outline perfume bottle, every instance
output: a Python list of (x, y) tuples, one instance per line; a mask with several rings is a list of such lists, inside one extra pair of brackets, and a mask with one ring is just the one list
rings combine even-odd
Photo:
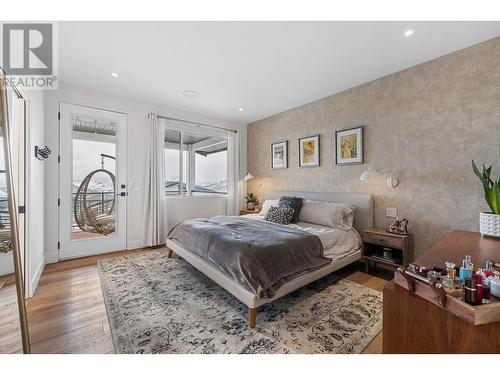
[(472, 278), (467, 278), (466, 280), (465, 278), (464, 293), (464, 301), (469, 304), (472, 305), (476, 305), (476, 283), (474, 279)]
[(463, 259), (462, 261), (462, 265), (459, 270), (459, 276), (462, 281), (465, 281), (466, 278), (470, 278), (472, 276), (471, 273), (468, 263), (466, 259)]
[(468, 255), (465, 256), (465, 261), (466, 259), (468, 266), (469, 271), (470, 269), (470, 275), (469, 277), (473, 276), (472, 275), (474, 266), (472, 260), (472, 256)]
[(485, 271), (485, 277), (488, 278), (493, 275), (493, 271), (492, 273), (493, 267), (493, 262), (491, 261), (486, 261), (485, 268), (484, 273)]
[(473, 277), (476, 283), (476, 287), (475, 296), (476, 305), (482, 305), (483, 301), (483, 277), (481, 274), (475, 273)]
[(448, 278), (453, 279), (455, 278), (456, 274), (455, 263), (451, 262), (445, 262), (446, 269), (447, 275)]
[(483, 280), (483, 303), (489, 303), (489, 300), (491, 296), (490, 289), (490, 280), (488, 277), (484, 277)]

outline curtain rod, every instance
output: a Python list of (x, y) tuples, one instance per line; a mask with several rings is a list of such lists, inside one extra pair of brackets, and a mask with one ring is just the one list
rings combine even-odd
[(200, 126), (204, 126), (218, 129), (228, 131), (235, 132), (233, 133), (238, 133), (238, 131), (237, 130), (229, 129), (212, 125), (202, 124), (203, 123), (194, 122), (186, 120), (170, 117), (159, 115), (156, 116), (161, 119), (178, 121), (182, 122), (196, 125)]

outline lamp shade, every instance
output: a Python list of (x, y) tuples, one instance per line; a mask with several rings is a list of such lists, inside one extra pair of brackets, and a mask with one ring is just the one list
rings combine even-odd
[(255, 178), (251, 173), (249, 173), (244, 177), (243, 181), (246, 182)]

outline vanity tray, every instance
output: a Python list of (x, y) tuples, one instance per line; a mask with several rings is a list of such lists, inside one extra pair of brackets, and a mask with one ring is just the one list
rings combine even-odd
[(490, 303), (476, 306), (472, 306), (453, 296), (448, 294), (439, 284), (431, 281), (417, 274), (408, 271), (404, 268), (400, 267), (394, 274), (394, 282), (401, 287), (409, 291), (417, 296), (446, 310), (469, 323), (475, 325), (481, 325), (500, 321), (500, 299), (491, 296)]

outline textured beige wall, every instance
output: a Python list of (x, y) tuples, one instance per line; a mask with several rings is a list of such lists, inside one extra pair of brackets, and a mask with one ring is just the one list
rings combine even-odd
[[(262, 181), (260, 188), (257, 180), (250, 181), (248, 188), (261, 198), (265, 189), (308, 191), (373, 193), (375, 198), (375, 226), (384, 227), (390, 220), (385, 217), (385, 207), (397, 207), (399, 216), (410, 218), (409, 230), (415, 235), (416, 256), (421, 254), (452, 228), (477, 231), (479, 211), (487, 209), (480, 182), (471, 171), (471, 159), (488, 164), (494, 163), (494, 176), (500, 175), (500, 38), (491, 40), (320, 100), (248, 125), (248, 170)], [(334, 162), (334, 130), (356, 126), (365, 125), (365, 165), (336, 166)], [(321, 167), (298, 169), (298, 137), (320, 132)], [(285, 170), (270, 170), (270, 142), (283, 139), (289, 140), (289, 168)], [(382, 176), (373, 177), (367, 182), (360, 181), (359, 176), (369, 165), (381, 171), (391, 171), (401, 182), (394, 191), (386, 187)]]

